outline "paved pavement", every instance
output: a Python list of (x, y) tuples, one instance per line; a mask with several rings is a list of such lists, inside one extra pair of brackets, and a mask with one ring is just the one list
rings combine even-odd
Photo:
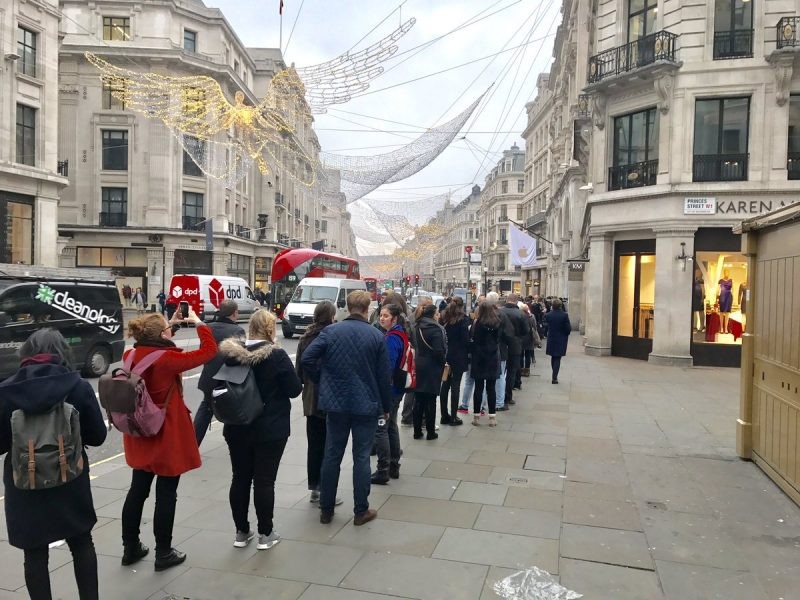
[[(227, 499), (230, 466), (218, 424), (203, 443), (204, 466), (181, 480), (174, 543), (189, 554), (185, 566), (154, 574), (151, 557), (132, 568), (120, 567), (120, 513), (130, 474), (121, 456), (93, 465), (93, 491), (99, 519), (94, 535), (99, 557), (102, 599), (221, 599), (269, 597), (288, 600), (491, 599), (493, 582), (531, 564), (558, 575), (562, 584), (592, 600), (728, 600), (797, 599), (800, 595), (800, 510), (752, 464), (734, 457), (739, 371), (722, 369), (677, 369), (617, 358), (587, 358), (574, 337), (557, 386), (551, 385), (542, 359), (509, 413), (500, 413), (498, 427), (442, 427), (437, 442), (414, 441), (408, 428), (401, 429), (405, 452), (399, 480), (373, 488), (370, 500), (380, 517), (364, 527), (353, 527), (350, 474), (342, 474), (344, 502), (331, 525), (320, 525), (306, 488), (304, 424), (299, 405), (293, 412), (293, 434), (280, 469), (276, 495), (276, 527), (285, 540), (269, 551), (232, 548), (233, 529)], [(0, 600), (25, 598), (21, 553), (0, 543)], [(77, 598), (68, 552), (63, 546), (50, 553), (53, 587), (57, 598)], [(148, 501), (142, 539), (152, 547), (152, 501)]]

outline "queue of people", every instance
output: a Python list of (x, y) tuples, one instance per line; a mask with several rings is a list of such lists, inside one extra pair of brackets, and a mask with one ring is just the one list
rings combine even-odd
[[(341, 465), (348, 442), (352, 441), (353, 465), (354, 525), (361, 526), (378, 516), (368, 503), (371, 485), (385, 485), (400, 477), (402, 450), (398, 418), (412, 423), (414, 439), (437, 440), (436, 400), (439, 396), (440, 425), (461, 426), (471, 404), (472, 424), (497, 426), (497, 413), (516, 403), (513, 394), (534, 363), (534, 349), (541, 347), (538, 304), (522, 302), (512, 293), (501, 300), (494, 292), (481, 299), (469, 316), (461, 298), (453, 297), (443, 311), (424, 297), (412, 313), (400, 294), (387, 293), (372, 324), (368, 319), (371, 295), (363, 290), (347, 295), (348, 318), (335, 324), (336, 306), (325, 300), (316, 306), (312, 324), (299, 341), (295, 364), (275, 342), (276, 318), (268, 309), (255, 311), (245, 330), (239, 326), (236, 302), (223, 301), (214, 324), (205, 325), (190, 307), (184, 316), (179, 309), (169, 320), (159, 312), (137, 317), (128, 324), (128, 333), (136, 343), (124, 355), (123, 371), (141, 399), (160, 419), (154, 433), (136, 423), (137, 415), (122, 429), (125, 457), (132, 479), (121, 511), (122, 566), (135, 565), (151, 552), (139, 539), (143, 509), (155, 481), (154, 538), (155, 571), (162, 571), (184, 563), (186, 555), (171, 544), (180, 476), (202, 465), (199, 449), (216, 409), (221, 372), (243, 368), (260, 407), (248, 422), (224, 422), (223, 434), (230, 456), (232, 474), (229, 493), (234, 547), (245, 548), (257, 537), (257, 550), (269, 550), (282, 540), (273, 523), (276, 477), (290, 434), (291, 399), (301, 394), (306, 425), (309, 501), (319, 505), (320, 523), (329, 524), (342, 500), (337, 494)], [(96, 520), (89, 481), (90, 466), (84, 447), (102, 445), (107, 431), (92, 388), (73, 368), (68, 344), (55, 329), (40, 329), (20, 348), (20, 370), (0, 385), (0, 453), (10, 453), (4, 472), (6, 520), (11, 544), (24, 550), (26, 583), (32, 600), (52, 599), (47, 569), (49, 544), (64, 539), (72, 553), (80, 600), (98, 599), (97, 559), (91, 533)], [(570, 330), (569, 319), (558, 298), (540, 312), (548, 330), (547, 351), (552, 363), (552, 383), (556, 385)], [(193, 422), (184, 399), (182, 373), (203, 366), (198, 385), (204, 396)], [(190, 351), (177, 347), (172, 338), (183, 323), (194, 325), (200, 347)], [(57, 437), (56, 452), (36, 452), (33, 440), (47, 439)], [(252, 528), (248, 518), (252, 490), (257, 523)], [(377, 453), (377, 469), (371, 473), (370, 453)]]

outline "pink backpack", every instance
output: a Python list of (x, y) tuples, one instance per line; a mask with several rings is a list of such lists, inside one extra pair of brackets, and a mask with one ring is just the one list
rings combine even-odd
[(167, 392), (167, 400), (163, 408), (155, 404), (148, 391), (142, 374), (168, 351), (160, 350), (151, 352), (131, 369), (135, 350), (130, 352), (125, 360), (122, 368), (116, 368), (112, 372), (101, 377), (99, 383), (99, 398), (101, 406), (106, 409), (109, 422), (122, 433), (136, 437), (152, 437), (158, 434), (162, 429), (174, 382)]

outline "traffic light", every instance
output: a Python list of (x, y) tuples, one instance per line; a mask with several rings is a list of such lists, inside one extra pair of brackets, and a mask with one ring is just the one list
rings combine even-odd
[(405, 280), (406, 284), (410, 284), (411, 279), (410, 275), (407, 275), (405, 278)]
[(415, 285), (419, 285), (419, 275), (417, 274), (414, 275), (415, 281)]

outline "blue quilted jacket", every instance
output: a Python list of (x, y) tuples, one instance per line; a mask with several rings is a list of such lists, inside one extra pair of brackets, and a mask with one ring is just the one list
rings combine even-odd
[(356, 415), (378, 415), (389, 412), (391, 406), (390, 373), (388, 354), (383, 335), (363, 318), (356, 315), (352, 315), (343, 321), (326, 327), (302, 354), (301, 363), (303, 371), (314, 380), (319, 379), (319, 394), (318, 407), (320, 411), (346, 413)]

